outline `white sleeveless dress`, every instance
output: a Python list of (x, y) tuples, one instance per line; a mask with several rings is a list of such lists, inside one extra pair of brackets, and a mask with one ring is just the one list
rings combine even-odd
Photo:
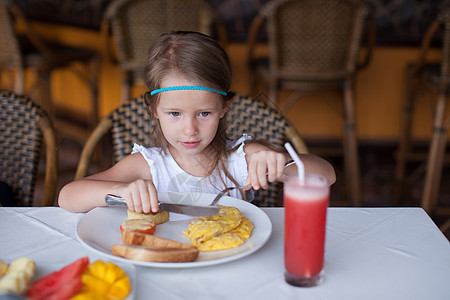
[[(188, 192), (192, 194), (203, 193), (207, 193), (216, 194), (227, 186), (234, 186), (234, 183), (222, 173), (223, 181), (219, 176), (217, 170), (208, 177), (199, 177), (191, 175), (184, 171), (177, 163), (169, 152), (165, 153), (161, 148), (147, 148), (141, 145), (134, 144), (132, 153), (141, 153), (149, 166), (153, 181), (158, 193), (171, 192)], [(244, 149), (243, 149), (245, 141), (252, 138), (245, 134), (237, 140), (230, 141), (227, 146), (229, 150), (239, 145), (237, 149), (229, 155), (227, 163), (227, 170), (239, 185), (243, 185), (248, 175)], [(238, 189), (230, 191), (230, 196), (242, 199), (241, 194)], [(247, 196), (247, 198), (253, 198), (252, 190)]]

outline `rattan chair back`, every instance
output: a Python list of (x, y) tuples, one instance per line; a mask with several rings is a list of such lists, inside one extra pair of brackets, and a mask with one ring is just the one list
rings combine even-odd
[[(143, 96), (130, 100), (115, 110), (102, 121), (88, 140), (83, 150), (76, 174), (76, 179), (86, 176), (90, 159), (99, 141), (107, 132), (111, 131), (114, 162), (118, 161), (125, 156), (130, 154), (134, 143), (150, 146), (154, 145), (151, 139), (157, 120), (149, 118), (145, 105)], [(237, 95), (227, 115), (227, 134), (229, 138), (236, 139), (246, 133), (254, 138), (267, 141), (282, 148), (286, 141), (290, 141), (299, 153), (307, 153), (307, 148), (295, 129), (285, 117), (276, 109), (271, 107), (264, 101), (245, 96)], [(269, 189), (256, 192), (255, 203), (262, 206), (276, 206), (281, 184), (272, 184)]]
[(284, 148), (284, 144), (288, 141), (292, 143), (297, 152), (302, 153), (308, 153), (307, 147), (296, 130), (290, 122), (277, 108), (270, 105), (263, 99), (237, 94), (235, 99), (227, 114), (227, 136), (231, 139), (237, 139), (245, 132), (254, 139), (263, 140), (268, 142), (280, 148)]
[(267, 18), (270, 60), (270, 71), (272, 76), (287, 79), (325, 80), (341, 79), (356, 72), (357, 62), (365, 19), (369, 11), (362, 1), (353, 0), (335, 1), (317, 1), (313, 0), (291, 1), (284, 0), (271, 3), (261, 11), (261, 15)]
[[(130, 86), (140, 81), (143, 76), (143, 67), (146, 63), (148, 56), (148, 50), (153, 41), (163, 33), (180, 30), (201, 32), (211, 36), (216, 34), (222, 43), (226, 40), (224, 28), (217, 12), (207, 1), (201, 0), (114, 0), (109, 3), (105, 11), (102, 24), (102, 33), (105, 39), (109, 58), (113, 61), (118, 63), (120, 69), (125, 75), (124, 83), (122, 87), (122, 103), (130, 98)], [(111, 45), (111, 33), (114, 41)]]
[(24, 63), (21, 54), (20, 46), (17, 38), (15, 32), (13, 20), (7, 7), (3, 2), (0, 2), (0, 69), (19, 69), (23, 68)]
[(32, 206), (33, 204), (35, 185), (38, 172), (38, 167), (41, 155), (41, 151), (45, 149), (45, 159), (46, 163), (44, 193), (41, 202), (41, 206), (53, 205), (56, 193), (58, 160), (57, 157), (55, 134), (50, 122), (45, 112), (37, 105), (28, 98), (8, 91), (2, 90), (0, 96), (0, 180), (7, 183), (12, 189), (14, 197), (19, 203), (20, 206)]
[(366, 66), (370, 59), (372, 45), (374, 41), (374, 27), (370, 27), (371, 34), (368, 40), (368, 50), (364, 59), (358, 60), (361, 48), (363, 34), (370, 11), (367, 5), (361, 0), (274, 0), (262, 7), (258, 16), (254, 19), (249, 34), (249, 60), (253, 69), (254, 50), (258, 34), (264, 23), (267, 29), (269, 50), (268, 70), (264, 80), (270, 83), (270, 96), (272, 101), (276, 102), (277, 94), (277, 89), (284, 86), (295, 89), (301, 88), (307, 90), (309, 86), (315, 87), (319, 82), (336, 81), (342, 81), (355, 73), (357, 69)]
[(113, 162), (116, 163), (124, 157), (130, 154), (134, 143), (149, 146), (155, 145), (152, 139), (154, 129), (158, 121), (154, 118), (150, 119), (144, 102), (144, 98), (142, 96), (131, 100), (115, 109), (109, 116), (112, 126), (111, 130), (113, 149)]

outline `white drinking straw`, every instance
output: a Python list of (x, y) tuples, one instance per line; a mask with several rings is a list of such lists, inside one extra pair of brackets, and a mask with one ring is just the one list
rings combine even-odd
[(304, 185), (305, 183), (305, 174), (304, 165), (303, 163), (294, 149), (291, 145), (290, 143), (285, 143), (285, 147), (288, 152), (293, 159), (296, 165), (297, 165), (298, 173), (299, 180), (301, 185)]

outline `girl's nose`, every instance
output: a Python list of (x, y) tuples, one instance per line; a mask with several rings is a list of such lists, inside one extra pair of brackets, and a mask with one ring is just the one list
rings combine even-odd
[(190, 136), (194, 135), (198, 133), (198, 129), (196, 120), (191, 118), (187, 118), (184, 122), (183, 127), (183, 134), (186, 135)]

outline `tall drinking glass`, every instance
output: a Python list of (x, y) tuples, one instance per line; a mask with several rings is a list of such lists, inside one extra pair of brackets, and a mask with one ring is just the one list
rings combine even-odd
[(294, 286), (307, 287), (315, 286), (323, 282), (324, 249), (325, 241), (326, 217), (329, 198), (329, 185), (327, 179), (321, 176), (313, 174), (307, 174), (305, 177), (305, 184), (301, 184), (297, 175), (288, 177), (284, 184), (285, 229), (285, 281)]

